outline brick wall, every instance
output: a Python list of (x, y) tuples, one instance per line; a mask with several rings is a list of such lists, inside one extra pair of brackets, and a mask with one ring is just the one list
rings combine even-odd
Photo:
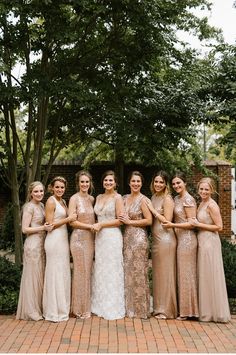
[[(219, 205), (221, 212), (224, 226), (220, 236), (225, 237), (231, 237), (231, 178), (232, 180), (231, 171), (231, 165), (225, 162), (206, 161), (205, 165), (209, 170), (217, 176), (216, 183), (218, 194), (214, 197)], [(58, 165), (54, 165), (48, 181), (55, 176), (60, 175), (64, 176), (68, 182), (68, 187), (65, 194), (65, 198), (68, 202), (70, 196), (76, 192), (75, 183), (75, 173), (82, 168), (78, 165), (74, 164), (62, 164)], [(139, 170), (144, 176), (145, 181), (142, 190), (143, 193), (149, 197), (151, 196), (149, 185), (154, 172), (158, 170), (158, 167), (144, 167), (141, 165), (130, 164), (125, 166), (124, 173), (123, 191), (125, 193), (129, 192), (129, 188), (127, 181), (129, 173), (134, 170)], [(113, 169), (114, 171), (114, 164), (100, 163), (102, 164), (93, 165), (89, 170), (93, 177), (95, 189), (95, 196), (102, 192), (101, 176), (106, 170)], [(190, 186), (191, 192), (196, 193), (196, 186), (203, 174), (193, 168), (193, 173), (188, 182)], [(1, 225), (5, 207), (9, 196), (0, 191), (0, 227)], [(47, 193), (45, 199), (49, 196)]]

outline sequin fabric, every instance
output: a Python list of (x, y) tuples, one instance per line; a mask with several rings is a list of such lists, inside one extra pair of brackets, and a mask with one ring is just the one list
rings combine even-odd
[[(152, 232), (152, 270), (153, 292), (153, 315), (163, 314), (168, 318), (176, 318), (177, 314), (176, 275), (176, 247), (177, 243), (175, 234), (172, 228), (163, 228), (158, 218), (153, 219)], [(161, 196), (153, 195), (151, 199), (154, 207), (160, 214), (163, 214), (163, 206), (165, 198), (173, 198), (170, 196)]]
[[(187, 229), (175, 228), (175, 232), (177, 237), (177, 281), (178, 295), (179, 315), (182, 317), (198, 317), (199, 313), (198, 308), (197, 283), (197, 238), (193, 229)], [(196, 203), (193, 197), (188, 192), (182, 197), (176, 196), (174, 200), (175, 204), (174, 209), (174, 223), (182, 223), (187, 222), (187, 217), (185, 208), (192, 207), (196, 207)]]
[[(125, 282), (125, 293), (126, 315), (131, 318), (134, 317), (147, 319), (150, 315), (150, 294), (148, 276), (148, 254), (149, 246), (146, 228), (130, 226), (126, 224), (124, 234), (124, 260)], [(128, 208), (126, 202), (128, 195), (124, 196), (124, 200), (126, 211), (132, 220), (144, 219), (141, 208), (141, 200), (146, 197), (141, 193)]]
[[(90, 317), (91, 313), (91, 277), (94, 253), (94, 233), (89, 230), (79, 229), (77, 228), (72, 231), (70, 242), (70, 248), (73, 260), (72, 285), (72, 290), (71, 311), (76, 317), (86, 318)], [(76, 200), (76, 205), (77, 221), (87, 224), (91, 224), (95, 223), (95, 214), (90, 197), (82, 197), (77, 193)]]
[[(44, 248), (45, 232), (41, 231), (27, 236), (24, 243), (23, 265), (23, 269), (21, 281), (19, 298), (16, 317), (17, 319), (30, 320), (38, 320), (42, 319), (42, 302), (43, 288), (45, 264), (45, 253)], [(23, 208), (23, 220), (25, 213), (30, 214), (32, 217), (30, 227), (38, 227), (43, 225), (45, 221), (44, 207), (43, 204), (36, 204), (28, 201)]]

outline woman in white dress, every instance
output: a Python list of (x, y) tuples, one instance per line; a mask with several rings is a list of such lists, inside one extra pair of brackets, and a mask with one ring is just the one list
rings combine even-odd
[(46, 320), (56, 322), (68, 320), (70, 309), (71, 285), (70, 254), (68, 238), (67, 223), (71, 222), (76, 220), (76, 213), (72, 212), (68, 217), (66, 202), (62, 198), (66, 188), (67, 184), (66, 180), (63, 177), (57, 176), (52, 181), (49, 186), (49, 190), (54, 194), (47, 200), (45, 208), (46, 222), (53, 224), (53, 230), (47, 234), (45, 242), (46, 260), (45, 280), (43, 294), (43, 315)]
[(211, 196), (215, 191), (213, 181), (208, 177), (201, 179), (198, 185), (198, 193), (202, 199), (197, 211), (197, 219), (191, 219), (192, 225), (197, 227), (198, 231), (197, 235), (198, 241), (198, 283), (199, 305), (199, 317), (200, 321), (210, 322), (209, 321), (226, 323), (231, 319), (227, 293), (224, 271), (221, 248), (221, 243), (218, 232), (222, 230), (223, 225), (220, 210), (215, 200), (213, 200)]
[(97, 216), (98, 222), (94, 224), (94, 230), (97, 232), (95, 240), (95, 259), (92, 282), (92, 289), (91, 312), (107, 320), (122, 319), (125, 315), (124, 288), (124, 281), (123, 258), (122, 252), (123, 246), (123, 240), (120, 228), (121, 223), (117, 217), (123, 213), (123, 201), (121, 195), (116, 192), (116, 178), (113, 171), (106, 171), (102, 178), (103, 185), (105, 192), (97, 196), (95, 207), (94, 209)]
[(27, 200), (23, 207), (22, 224), (22, 231), (26, 236), (24, 246), (23, 265), (23, 269), (21, 281), (19, 298), (17, 310), (16, 319), (31, 320), (37, 321), (43, 319), (42, 314), (42, 302), (45, 262), (44, 242), (46, 231), (50, 231), (53, 226), (46, 223), (45, 222), (44, 204), (41, 202), (44, 196), (44, 187), (40, 181), (34, 181), (29, 186)]

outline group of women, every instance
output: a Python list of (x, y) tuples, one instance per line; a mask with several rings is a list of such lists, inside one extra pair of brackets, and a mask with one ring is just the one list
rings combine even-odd
[[(24, 260), (17, 314), (17, 319), (44, 319), (56, 322), (66, 320), (71, 316), (84, 319), (94, 314), (108, 320), (120, 319), (126, 316), (146, 319), (150, 317), (152, 308), (153, 315), (158, 319), (176, 318), (182, 320), (194, 317), (202, 321), (229, 322), (230, 316), (221, 251), (221, 243), (218, 233), (222, 228), (222, 221), (219, 208), (212, 196), (215, 190), (211, 178), (203, 178), (198, 185), (198, 192), (201, 198), (198, 210), (194, 199), (187, 191), (186, 179), (181, 172), (174, 175), (171, 182), (177, 196), (173, 199), (169, 190), (167, 174), (163, 171), (156, 173), (151, 181), (152, 200), (141, 193), (144, 178), (139, 171), (133, 171), (128, 179), (130, 193), (122, 197), (117, 191), (117, 181), (114, 171), (108, 170), (102, 177), (104, 192), (96, 197), (96, 202), (92, 195), (93, 189), (92, 177), (88, 171), (79, 171), (76, 175), (77, 192), (71, 197), (67, 208), (63, 196), (67, 183), (63, 177), (55, 177), (49, 187), (53, 195), (46, 201), (45, 210), (42, 201), (45, 190), (40, 182), (30, 184), (28, 200), (23, 209), (22, 230), (27, 236), (24, 245)], [(149, 246), (147, 226), (151, 226), (152, 238), (152, 260), (153, 308), (150, 304), (149, 271)], [(72, 281), (70, 267), (70, 251), (73, 259)], [(72, 229), (69, 244), (67, 223)]]

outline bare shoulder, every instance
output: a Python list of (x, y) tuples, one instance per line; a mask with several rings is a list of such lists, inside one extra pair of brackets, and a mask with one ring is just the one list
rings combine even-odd
[(220, 209), (219, 210), (219, 205), (217, 204), (215, 200), (211, 199), (208, 205), (209, 210), (214, 211), (219, 211)]
[(123, 201), (122, 195), (117, 192), (115, 195), (115, 199), (118, 200), (122, 200)]
[(69, 201), (74, 201), (76, 199), (77, 195), (77, 193), (74, 194), (70, 197)]
[(52, 197), (54, 196), (50, 196), (47, 200), (46, 202), (46, 206), (51, 206), (51, 207), (56, 205), (55, 202), (54, 198)]
[(174, 201), (172, 195), (168, 193), (164, 198), (165, 201), (173, 203)]
[(95, 199), (94, 196), (90, 195), (89, 198), (92, 204), (94, 204)]

